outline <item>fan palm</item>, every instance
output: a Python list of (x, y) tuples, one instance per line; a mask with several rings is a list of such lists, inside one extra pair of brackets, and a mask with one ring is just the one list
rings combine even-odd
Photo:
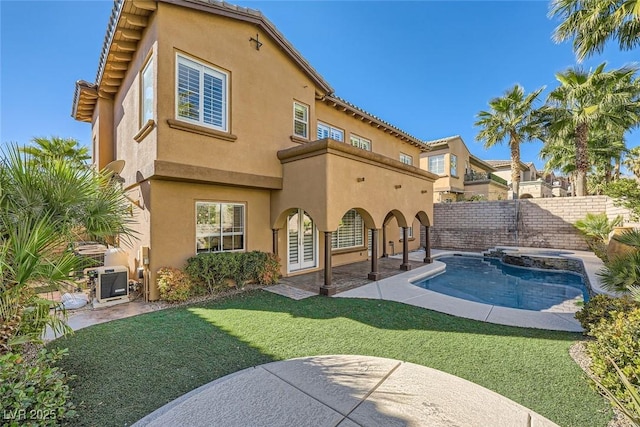
[(32, 292), (31, 285), (37, 283), (61, 285), (80, 264), (69, 247), (69, 242), (80, 235), (103, 240), (117, 234), (131, 235), (129, 203), (118, 186), (111, 185), (108, 175), (80, 165), (73, 159), (46, 156), (35, 159), (27, 150), (9, 147), (0, 160), (0, 279), (0, 353), (24, 342), (38, 340), (46, 326), (50, 326), (57, 332), (64, 332), (68, 330), (62, 320), (50, 310), (58, 304), (38, 297)]
[(508, 140), (511, 156), (511, 168), (512, 186), (514, 198), (518, 197), (520, 177), (520, 144), (536, 138), (539, 132), (539, 127), (533, 118), (534, 104), (544, 87), (540, 88), (526, 96), (521, 85), (515, 85), (514, 87), (506, 91), (504, 96), (495, 98), (489, 102), (490, 111), (479, 111), (475, 125), (481, 128), (476, 137), (476, 141), (484, 141), (485, 149)]
[(544, 139), (552, 141), (566, 141), (572, 138), (575, 148), (576, 196), (586, 196), (586, 176), (591, 165), (589, 157), (588, 143), (591, 133), (598, 129), (611, 129), (615, 128), (626, 130), (638, 124), (640, 109), (637, 98), (640, 91), (640, 86), (634, 76), (636, 67), (625, 67), (611, 71), (604, 71), (605, 62), (591, 72), (586, 72), (576, 67), (555, 75), (561, 85), (550, 93), (545, 106), (541, 109), (540, 118), (545, 124)]
[(549, 16), (563, 20), (554, 31), (553, 37), (556, 42), (562, 42), (573, 39), (573, 47), (579, 61), (595, 53), (602, 53), (607, 41), (616, 40), (621, 50), (630, 50), (640, 44), (640, 0), (552, 0)]
[(19, 148), (23, 153), (27, 154), (36, 162), (46, 159), (65, 159), (75, 164), (85, 164), (85, 161), (91, 158), (87, 147), (80, 146), (79, 142), (72, 138), (64, 138), (56, 137), (46, 138), (38, 137), (32, 139), (33, 145)]
[(627, 152), (623, 164), (640, 180), (640, 147), (634, 147)]

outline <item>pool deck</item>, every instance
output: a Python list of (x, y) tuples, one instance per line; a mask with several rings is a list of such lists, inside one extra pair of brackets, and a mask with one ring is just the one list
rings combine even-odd
[[(575, 332), (583, 332), (582, 327), (574, 317), (574, 313), (523, 310), (479, 303), (449, 296), (418, 287), (412, 283), (445, 270), (445, 263), (437, 261), (439, 257), (456, 254), (479, 256), (479, 253), (455, 251), (432, 250), (433, 263), (338, 294), (333, 297), (342, 298), (361, 298), (390, 300), (420, 307), (456, 316), (492, 323), (513, 326)], [(597, 273), (604, 264), (591, 252), (534, 248), (499, 247), (507, 250), (525, 255), (577, 259), (583, 263), (593, 291), (597, 293), (607, 293), (602, 288)], [(424, 252), (418, 251), (410, 254), (410, 259), (419, 260), (424, 259)]]

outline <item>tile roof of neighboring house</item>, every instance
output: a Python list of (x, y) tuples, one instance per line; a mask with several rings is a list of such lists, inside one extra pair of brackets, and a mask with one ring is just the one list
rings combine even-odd
[(511, 160), (485, 160), (485, 162), (497, 168), (501, 167), (508, 166), (510, 167), (511, 163)]
[(431, 147), (432, 147), (445, 144), (452, 140), (457, 139), (462, 139), (459, 134), (447, 137), (434, 140), (426, 141), (425, 140), (425, 144)]

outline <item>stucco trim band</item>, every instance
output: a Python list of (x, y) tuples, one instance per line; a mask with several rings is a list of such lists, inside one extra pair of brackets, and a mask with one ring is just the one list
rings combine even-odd
[(370, 152), (350, 145), (327, 138), (298, 146), (278, 151), (277, 155), (281, 162), (283, 164), (321, 155), (332, 154), (393, 171), (418, 178), (433, 182), (439, 177), (432, 173), (376, 153)]
[(224, 132), (193, 124), (173, 119), (166, 119), (169, 127), (180, 130), (224, 140), (226, 141), (233, 142), (237, 140), (237, 136), (227, 132)]
[(257, 188), (275, 190), (281, 190), (283, 186), (282, 178), (276, 177), (250, 174), (192, 165), (159, 160), (155, 160), (153, 164), (153, 170), (144, 178), (165, 179), (187, 182), (214, 184), (219, 184), (243, 187)]

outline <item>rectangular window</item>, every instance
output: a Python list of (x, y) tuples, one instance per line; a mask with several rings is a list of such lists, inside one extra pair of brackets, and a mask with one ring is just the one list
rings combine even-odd
[(351, 135), (350, 138), (351, 145), (360, 148), (364, 150), (371, 151), (371, 141), (367, 139), (355, 135)]
[(432, 156), (429, 157), (429, 162), (428, 167), (430, 172), (441, 175), (445, 174), (444, 173), (444, 154), (440, 155)]
[(232, 251), (240, 251), (245, 249), (245, 220), (244, 216), (245, 208), (245, 204), (239, 204), (208, 202), (196, 202), (196, 247), (197, 253)]
[(450, 175), (453, 176), (457, 176), (457, 156), (452, 154), (450, 154)]
[(145, 125), (148, 121), (153, 119), (154, 107), (154, 98), (153, 75), (153, 58), (150, 58), (146, 65), (143, 69), (141, 75), (141, 125)]
[(357, 211), (352, 209), (348, 211), (343, 217), (337, 231), (332, 233), (332, 249), (342, 249), (354, 247), (360, 247), (364, 246), (364, 221)]
[(228, 78), (228, 74), (177, 54), (177, 61), (176, 86), (177, 90), (176, 99), (176, 115), (180, 119), (224, 131), (228, 129), (228, 100)]
[[(411, 239), (413, 238), (413, 226), (410, 226), (408, 229), (408, 238)], [(399, 226), (399, 230), (400, 240), (403, 240), (403, 228)]]
[(413, 165), (413, 160), (412, 156), (408, 155), (404, 153), (400, 153), (400, 161), (405, 164), (409, 165)]
[(301, 104), (295, 101), (293, 105), (294, 127), (294, 135), (300, 137), (304, 138), (308, 138), (308, 118), (309, 114), (308, 110), (308, 106)]
[(344, 141), (344, 131), (341, 130), (320, 122), (318, 122), (317, 129), (317, 139), (320, 140), (326, 138), (330, 138), (342, 142)]

